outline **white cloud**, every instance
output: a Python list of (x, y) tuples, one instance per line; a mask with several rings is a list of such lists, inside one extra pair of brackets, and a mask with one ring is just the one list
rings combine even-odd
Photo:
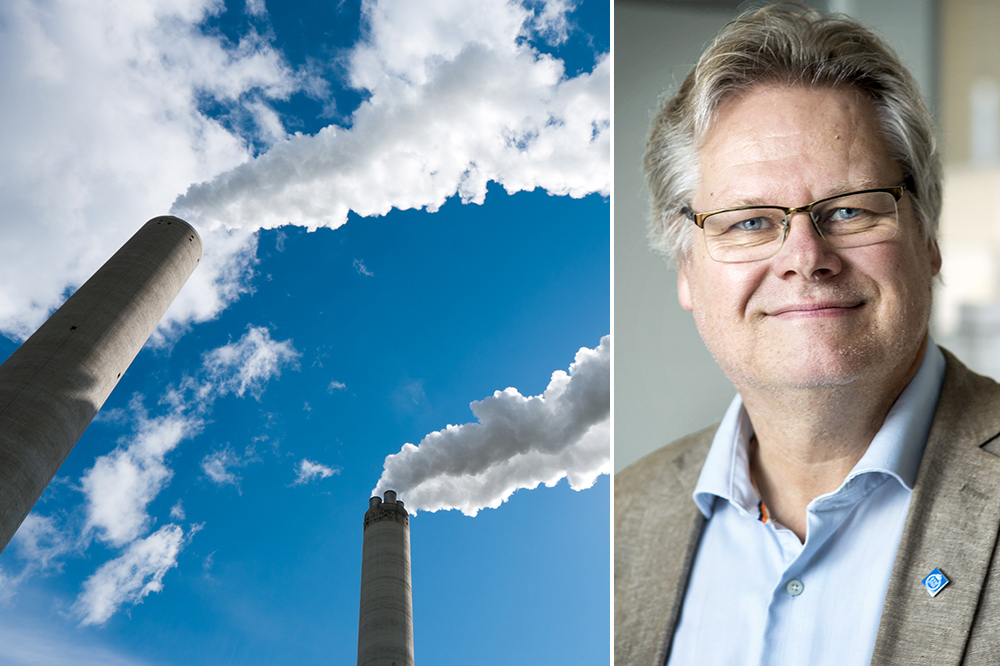
[(17, 577), (12, 577), (0, 566), (0, 602), (6, 602), (15, 594), (19, 581)]
[(324, 479), (340, 473), (340, 469), (331, 467), (302, 458), (296, 468), (297, 475), (292, 485), (300, 485), (311, 482), (315, 480)]
[(532, 28), (553, 44), (561, 44), (567, 40), (570, 27), (567, 15), (575, 8), (576, 3), (572, 0), (543, 0), (534, 18), (531, 22)]
[(211, 384), (220, 394), (233, 393), (242, 397), (247, 391), (259, 400), (269, 380), (280, 375), (282, 368), (296, 363), (300, 355), (294, 348), (290, 341), (276, 341), (272, 339), (267, 328), (250, 326), (245, 334), (237, 341), (211, 351), (204, 355), (204, 367)]
[(236, 470), (246, 467), (250, 462), (257, 460), (253, 447), (248, 447), (242, 455), (235, 452), (229, 445), (221, 449), (213, 452), (205, 456), (201, 463), (202, 470), (213, 482), (219, 485), (233, 485), (241, 492), (240, 486), (241, 478)]
[(148, 417), (138, 397), (132, 404), (136, 420), (135, 433), (111, 453), (98, 457), (93, 466), (85, 472), (81, 480), (81, 486), (86, 498), (86, 532), (94, 531), (99, 539), (119, 548), (137, 538), (148, 528), (151, 519), (146, 508), (171, 479), (172, 472), (165, 463), (165, 457), (182, 441), (196, 434), (202, 426), (200, 417), (174, 412), (156, 417)]
[[(130, 404), (135, 424), (134, 432), (113, 451), (97, 458), (93, 467), (84, 472), (81, 482), (86, 501), (86, 522), (85, 531), (114, 546), (120, 547), (141, 536), (152, 523), (147, 507), (169, 482), (173, 474), (165, 458), (183, 441), (200, 432), (204, 419), (219, 397), (232, 393), (242, 397), (247, 391), (259, 400), (269, 380), (280, 375), (282, 368), (294, 363), (299, 355), (290, 340), (274, 341), (267, 328), (250, 326), (242, 338), (204, 353), (202, 369), (197, 377), (186, 377), (179, 387), (169, 387), (161, 401), (169, 407), (165, 415), (149, 416), (139, 395)], [(237, 463), (235, 454), (229, 457), (223, 452), (223, 459), (208, 460), (206, 473), (217, 482), (224, 481), (229, 473), (237, 484), (239, 479), (225, 466)], [(248, 450), (242, 464), (253, 454)]]
[(246, 0), (246, 13), (253, 16), (259, 17), (263, 17), (267, 15), (267, 11), (264, 0)]
[(0, 569), (0, 600), (6, 600), (13, 596), (23, 581), (36, 574), (62, 570), (62, 558), (80, 548), (70, 531), (58, 523), (55, 518), (32, 512), (24, 520), (11, 540), (7, 558), (8, 564), (13, 561), (12, 554), (23, 564), (17, 574), (12, 574), (4, 569)]
[(74, 547), (73, 541), (62, 527), (56, 523), (54, 518), (33, 513), (29, 513), (12, 539), (12, 543), (19, 558), (29, 563), (28, 566), (32, 571), (45, 570), (57, 564), (57, 559), (70, 552)]
[[(140, 396), (135, 397), (130, 406), (134, 427), (133, 434), (123, 439), (115, 450), (96, 459), (94, 466), (84, 472), (80, 485), (85, 497), (85, 536), (91, 534), (111, 546), (126, 549), (122, 556), (101, 566), (85, 584), (75, 609), (83, 624), (102, 624), (125, 603), (136, 604), (150, 592), (160, 590), (163, 574), (174, 565), (182, 542), (183, 530), (173, 523), (142, 539), (154, 521), (147, 508), (169, 482), (173, 474), (166, 458), (181, 442), (199, 433), (217, 398), (233, 393), (242, 397), (247, 391), (259, 400), (268, 380), (279, 375), (282, 368), (295, 362), (299, 355), (290, 341), (274, 341), (266, 328), (250, 327), (240, 339), (206, 353), (198, 376), (185, 377), (179, 386), (168, 387), (160, 402), (167, 407), (165, 414), (150, 417)], [(204, 458), (202, 468), (214, 482), (239, 484), (239, 476), (232, 470), (255, 460), (252, 446), (240, 457), (228, 447)], [(29, 547), (40, 548), (40, 537), (52, 538), (49, 524), (29, 523), (29, 533), (16, 537)], [(170, 510), (172, 520), (183, 520), (186, 515), (179, 500)], [(200, 527), (191, 526), (189, 537)]]
[(346, 390), (346, 384), (337, 380), (332, 380), (328, 386), (328, 392), (332, 393), (339, 390)]
[(591, 487), (600, 474), (610, 473), (610, 336), (605, 336), (596, 349), (580, 348), (568, 372), (555, 371), (545, 392), (537, 396), (524, 396), (512, 387), (470, 405), (479, 422), (451, 426), (426, 436), (417, 447), (407, 442), (399, 453), (388, 456), (373, 495), (381, 495), (385, 490), (394, 489), (410, 511), (456, 509), (473, 516), (484, 507), (496, 508), (519, 488), (532, 489), (543, 483), (550, 487), (565, 477), (576, 491)]
[[(306, 83), (263, 38), (253, 33), (234, 43), (200, 29), (203, 19), (224, 10), (221, 0), (153, 0), (142, 2), (48, 0), (44, 3), (14, 0), (0, 4), (0, 155), (0, 197), (6, 210), (0, 225), (5, 241), (0, 247), (0, 333), (22, 337), (35, 328), (61, 299), (67, 286), (82, 284), (147, 219), (167, 211), (179, 191), (251, 158), (248, 140), (199, 111), (199, 104), (208, 99), (235, 106), (245, 100), (259, 105), (286, 97)], [(173, 305), (168, 323), (210, 319), (240, 292), (253, 237), (245, 230), (230, 235), (202, 229), (207, 254), (192, 281)], [(268, 119), (265, 134), (276, 135), (273, 123)]]
[(362, 260), (358, 259), (354, 259), (353, 265), (358, 274), (368, 277), (374, 276), (374, 273), (366, 267)]
[(383, 215), (392, 208), (437, 210), (450, 195), (481, 204), (491, 179), (510, 192), (542, 188), (552, 193), (577, 197), (610, 190), (610, 60), (604, 55), (591, 71), (567, 79), (562, 61), (533, 49), (523, 36), (539, 30), (558, 41), (566, 32), (567, 1), (546, 2), (538, 14), (506, 0), (480, 0), (473, 11), (463, 2), (414, 3), (409, 0), (385, 0), (363, 4), (368, 36), (349, 55), (350, 82), (368, 97), (354, 113), (349, 129), (330, 125), (313, 136), (296, 134), (274, 144), (268, 152), (187, 191), (174, 205), (175, 214), (201, 222), (206, 228), (273, 228), (289, 223), (312, 228), (341, 226), (350, 209), (362, 216)]
[(232, 451), (228, 450), (217, 451), (204, 457), (201, 464), (202, 469), (211, 480), (219, 485), (238, 485), (240, 479), (230, 468), (233, 463), (231, 459)]
[(82, 625), (103, 625), (124, 604), (136, 605), (141, 602), (149, 593), (162, 591), (164, 574), (177, 565), (177, 558), (185, 542), (183, 531), (177, 524), (167, 524), (144, 539), (133, 542), (122, 555), (105, 563), (84, 583), (82, 592), (74, 605), (74, 610)]

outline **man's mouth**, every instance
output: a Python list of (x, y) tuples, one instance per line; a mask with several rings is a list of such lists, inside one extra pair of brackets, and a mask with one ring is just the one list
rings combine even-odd
[(803, 317), (833, 317), (846, 315), (863, 306), (865, 301), (858, 299), (849, 300), (821, 301), (799, 302), (779, 306), (768, 311), (768, 316)]

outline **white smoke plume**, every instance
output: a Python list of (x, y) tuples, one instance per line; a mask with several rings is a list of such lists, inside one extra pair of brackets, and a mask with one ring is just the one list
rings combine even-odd
[[(233, 107), (242, 98), (268, 103), (287, 98), (306, 84), (267, 39), (252, 33), (236, 44), (201, 29), (202, 23), (225, 9), (219, 0), (148, 0), (122, 3), (116, 0), (9, 0), (0, 3), (0, 195), (5, 210), (0, 220), (0, 332), (15, 339), (27, 337), (65, 297), (67, 288), (78, 287), (148, 219), (166, 212), (179, 191), (250, 159), (248, 141), (201, 111), (200, 100), (212, 99)], [(164, 328), (211, 319), (245, 289), (248, 262), (254, 255), (253, 238), (247, 231), (202, 232), (206, 251), (200, 267), (172, 307)]]
[(428, 435), (417, 446), (407, 442), (399, 453), (388, 456), (373, 496), (394, 489), (410, 511), (456, 509), (472, 517), (484, 508), (496, 508), (519, 488), (532, 489), (542, 483), (551, 487), (566, 477), (574, 491), (591, 487), (599, 475), (610, 473), (610, 336), (604, 336), (596, 349), (580, 348), (568, 372), (556, 371), (542, 395), (525, 397), (512, 387), (469, 405), (478, 422), (454, 425)]
[[(335, 69), (294, 68), (271, 40), (265, 3), (255, 0), (245, 7), (258, 26), (231, 40), (204, 25), (227, 8), (218, 0), (151, 0), (123, 3), (116, 0), (11, 0), (0, 5), (0, 195), (5, 213), (0, 220), (0, 335), (24, 339), (148, 219), (171, 208), (198, 228), (206, 250), (200, 265), (168, 311), (152, 343), (174, 340), (193, 322), (209, 321), (251, 288), (258, 230), (286, 224), (337, 227), (351, 209), (360, 216), (381, 215), (393, 208), (437, 208), (450, 196), (482, 203), (490, 179), (512, 192), (540, 187), (553, 194), (578, 196), (610, 190), (610, 60), (604, 53), (591, 70), (568, 76), (562, 61), (531, 46), (562, 43), (571, 29), (572, 0), (478, 0), (474, 8), (449, 0), (364, 0), (361, 39), (351, 51), (334, 54)], [(361, 93), (364, 103), (314, 135), (290, 134), (276, 105), (301, 94), (335, 104), (326, 90), (347, 86)], [(241, 122), (228, 123), (205, 110), (218, 107)]]
[(368, 39), (355, 48), (349, 58), (351, 83), (368, 97), (354, 113), (350, 127), (329, 126), (315, 135), (294, 135), (273, 145), (268, 152), (189, 190), (174, 203), (173, 213), (208, 228), (271, 228), (287, 224), (335, 228), (346, 222), (348, 210), (362, 216), (383, 215), (393, 208), (435, 210), (456, 193), (465, 202), (483, 203), (488, 181), (495, 181), (511, 192), (542, 188), (553, 194), (581, 197), (594, 192), (609, 193), (610, 153), (610, 61), (605, 55), (591, 71), (567, 79), (562, 61), (536, 51), (523, 37), (534, 32), (564, 40), (567, 2), (548, 2), (538, 17), (519, 3), (502, 0), (480, 0), (471, 12), (467, 4), (450, 2), (414, 3), (409, 0), (386, 0), (364, 3)]

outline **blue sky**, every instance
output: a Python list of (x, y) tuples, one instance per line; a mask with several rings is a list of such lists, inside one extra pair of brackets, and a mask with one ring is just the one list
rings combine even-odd
[(8, 2), (0, 9), (0, 133), (0, 195), (7, 211), (0, 257), (0, 356), (4, 357), (147, 219), (170, 210), (197, 226), (207, 250), (200, 266), (0, 559), (0, 664), (351, 664), (355, 662), (362, 516), (375, 486), (397, 489), (415, 515), (411, 519), (416, 659), (427, 664), (598, 664), (609, 659), (609, 236), (610, 140), (609, 5), (598, 2), (476, 2), (379, 3), (168, 0), (128, 3)]

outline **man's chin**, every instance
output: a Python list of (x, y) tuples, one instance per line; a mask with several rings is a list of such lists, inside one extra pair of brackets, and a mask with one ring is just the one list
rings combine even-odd
[(727, 373), (737, 387), (744, 386), (777, 390), (834, 388), (849, 386), (863, 381), (867, 371), (873, 370), (867, 354), (845, 354), (843, 349), (823, 349), (822, 344), (811, 348), (802, 349), (799, 353), (788, 351), (769, 363), (760, 364), (755, 368), (744, 368)]

